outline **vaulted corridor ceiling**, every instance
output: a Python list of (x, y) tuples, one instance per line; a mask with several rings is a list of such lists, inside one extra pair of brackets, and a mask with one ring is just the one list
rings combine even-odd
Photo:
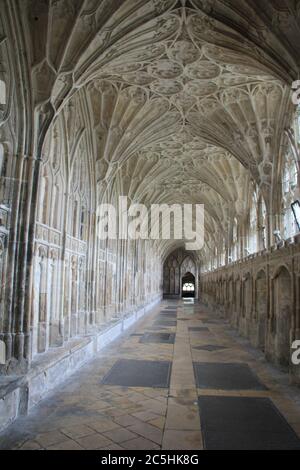
[(79, 124), (83, 129), (91, 125), (95, 141), (97, 180), (107, 185), (120, 173), (124, 193), (139, 202), (204, 203), (206, 210), (206, 247), (203, 256), (217, 244), (216, 234), (226, 238), (233, 218), (242, 219), (248, 207), (252, 182), (260, 186), (271, 212), (276, 213), (279, 208), (272, 208), (273, 175), (279, 163), (278, 157), (283, 129), (289, 124), (291, 105), (291, 83), (297, 76), (299, 61), (298, 45), (300, 39), (298, 2), (256, 1), (144, 1), (80, 1), (28, 2), (29, 32), (23, 31), (32, 46), (33, 106), (43, 112), (45, 128), (81, 88), (82, 99), (86, 99), (90, 120)]

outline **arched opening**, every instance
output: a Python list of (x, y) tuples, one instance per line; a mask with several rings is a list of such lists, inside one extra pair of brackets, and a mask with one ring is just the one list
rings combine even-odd
[(239, 327), (240, 320), (241, 304), (241, 296), (242, 298), (241, 291), (242, 290), (241, 283), (241, 279), (238, 277), (234, 282), (234, 304), (233, 302), (234, 308), (234, 312), (232, 320), (232, 324), (237, 328)]
[(261, 351), (265, 352), (266, 336), (267, 314), (267, 283), (265, 271), (261, 271), (258, 275), (256, 281), (256, 303), (257, 325), (257, 345)]
[(195, 298), (195, 276), (191, 273), (187, 273), (183, 276), (182, 281), (182, 298)]
[(274, 281), (274, 306), (275, 312), (276, 344), (275, 348), (276, 352), (276, 358), (279, 364), (286, 367), (290, 362), (290, 341), (291, 323), (292, 301), (292, 283), (290, 274), (286, 268), (282, 267)]
[(244, 318), (248, 318), (251, 316), (252, 304), (252, 280), (250, 274), (247, 274), (243, 280), (243, 292), (242, 290), (243, 298), (242, 297), (243, 308), (242, 313)]
[(164, 298), (178, 299), (183, 297), (183, 277), (189, 275), (193, 277), (187, 278), (184, 290), (185, 297), (195, 298), (196, 292), (196, 267), (195, 262), (189, 253), (181, 249), (177, 249), (169, 255), (164, 264), (163, 269), (163, 290)]

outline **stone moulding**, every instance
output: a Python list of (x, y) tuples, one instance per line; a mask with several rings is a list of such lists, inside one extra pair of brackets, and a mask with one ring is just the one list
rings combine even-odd
[(134, 312), (129, 314), (104, 330), (95, 334), (72, 340), (65, 347), (51, 350), (32, 363), (32, 367), (26, 376), (18, 377), (0, 377), (0, 432), (8, 426), (16, 419), (29, 413), (36, 405), (74, 373), (79, 370), (82, 366), (92, 360), (98, 352), (115, 340), (145, 315), (152, 311), (161, 301), (160, 295), (147, 305), (139, 308)]

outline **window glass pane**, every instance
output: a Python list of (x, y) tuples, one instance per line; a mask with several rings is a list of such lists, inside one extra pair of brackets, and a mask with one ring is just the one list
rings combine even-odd
[(191, 283), (185, 283), (183, 286), (183, 291), (188, 292), (194, 292), (195, 290), (195, 286)]

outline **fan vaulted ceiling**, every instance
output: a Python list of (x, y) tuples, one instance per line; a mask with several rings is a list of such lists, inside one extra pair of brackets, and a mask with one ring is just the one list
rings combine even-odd
[[(272, 180), (277, 164), (273, 156), (279, 154), (282, 131), (289, 121), (291, 82), (296, 78), (300, 60), (297, 48), (300, 41), (299, 16), (299, 2), (295, 1), (137, 0), (53, 0), (49, 2), (34, 1), (28, 2), (32, 26), (31, 39), (33, 47), (32, 66), (35, 109), (43, 109), (46, 121), (84, 95), (87, 99), (97, 151), (97, 182), (106, 188), (117, 176), (122, 183), (122, 193), (141, 203), (205, 203), (206, 251), (212, 250), (218, 236), (226, 236), (230, 220), (243, 217), (254, 184), (264, 193), (267, 206), (273, 189)], [(178, 243), (161, 242), (164, 255)]]

